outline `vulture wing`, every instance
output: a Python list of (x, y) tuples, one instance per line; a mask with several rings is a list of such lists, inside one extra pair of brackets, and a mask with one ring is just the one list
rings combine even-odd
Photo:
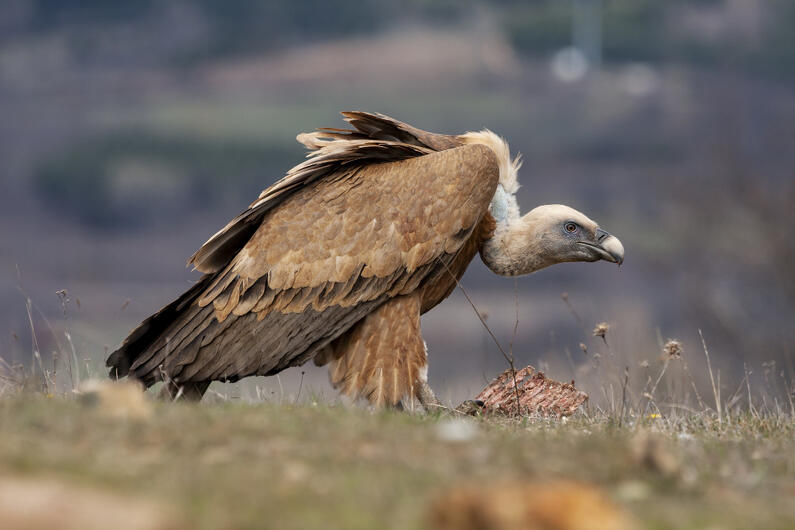
[[(451, 262), (486, 212), (498, 181), (498, 162), (490, 148), (480, 145), (468, 145), (438, 152), (422, 141), (405, 142), (406, 137), (376, 141), (363, 132), (323, 132), (301, 138), (317, 152), (262, 195), (248, 210), (210, 239), (190, 261), (207, 273), (191, 290), (142, 324), (108, 360), (112, 376), (131, 375), (148, 385), (167, 377), (177, 382), (233, 380), (250, 375), (266, 375), (303, 363), (388, 299), (421, 290), (424, 280)], [(342, 141), (329, 134), (351, 136)]]
[[(356, 130), (325, 128), (316, 133), (300, 134), (297, 139), (313, 151), (309, 154), (310, 160), (290, 170), (284, 178), (262, 192), (257, 200), (209, 239), (189, 260), (188, 264), (205, 273), (216, 272), (225, 266), (255, 231), (268, 211), (279, 204), (294, 192), (336, 172), (341, 168), (410, 158), (463, 145), (461, 141), (455, 136), (432, 133), (418, 129), (382, 114), (350, 111), (341, 113)], [(335, 142), (327, 140), (343, 140)]]

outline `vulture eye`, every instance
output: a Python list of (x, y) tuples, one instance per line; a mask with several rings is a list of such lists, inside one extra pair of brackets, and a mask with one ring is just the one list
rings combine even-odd
[(574, 222), (569, 222), (565, 223), (564, 228), (568, 233), (575, 233), (578, 227)]

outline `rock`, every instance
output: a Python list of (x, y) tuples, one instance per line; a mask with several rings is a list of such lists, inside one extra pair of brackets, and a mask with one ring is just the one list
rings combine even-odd
[(479, 430), (473, 419), (457, 417), (443, 420), (437, 425), (436, 430), (437, 435), (440, 440), (448, 442), (465, 442), (474, 438), (478, 433)]
[(39, 479), (0, 477), (0, 525), (5, 530), (53, 529), (66, 530), (174, 530), (186, 528), (167, 507), (151, 502), (78, 486), (74, 484), (50, 479)]
[(631, 530), (637, 528), (636, 523), (600, 490), (593, 486), (578, 482), (564, 480), (540, 481), (506, 481), (489, 484), (474, 484), (455, 487), (441, 495), (432, 503), (429, 515), (430, 527), (436, 530)]
[(630, 453), (631, 457), (636, 464), (645, 467), (666, 477), (671, 477), (677, 475), (681, 468), (679, 459), (666, 447), (665, 440), (660, 436), (646, 430), (640, 430), (630, 441)]
[(78, 393), (80, 402), (89, 407), (93, 408), (100, 414), (107, 417), (142, 420), (148, 418), (152, 412), (152, 405), (138, 383), (129, 380), (119, 381), (89, 380), (80, 385)]

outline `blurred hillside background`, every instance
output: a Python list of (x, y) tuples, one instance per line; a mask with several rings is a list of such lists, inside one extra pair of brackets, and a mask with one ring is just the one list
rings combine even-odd
[[(519, 200), (524, 211), (543, 203), (564, 203), (582, 210), (622, 240), (628, 252), (620, 270), (605, 263), (563, 265), (517, 280), (519, 324), (513, 347), (519, 366), (531, 363), (559, 380), (575, 379), (598, 399), (599, 354), (605, 359), (606, 345), (590, 336), (596, 322), (609, 322), (610, 361), (642, 382), (655, 373), (662, 339), (679, 338), (692, 365), (704, 364), (698, 330), (702, 329), (726, 393), (731, 393), (750, 368), (753, 380), (792, 386), (795, 331), (795, 4), (790, 0), (499, 0), (324, 1), (186, 0), (2, 0), (0, 14), (0, 356), (11, 362), (28, 362), (36, 349), (48, 366), (53, 351), (72, 355), (65, 334), (69, 332), (79, 364), (89, 358), (93, 370), (136, 324), (187, 288), (199, 275), (184, 268), (185, 260), (213, 233), (305, 155), (294, 135), (317, 127), (342, 125), (338, 110), (376, 110), (433, 132), (456, 133), (487, 127), (506, 137), (524, 159)], [(464, 297), (458, 292), (423, 319), (430, 351), (432, 384), (443, 399), (468, 398), (506, 366)], [(511, 341), (516, 317), (513, 280), (494, 276), (476, 258), (462, 282), (505, 347)], [(295, 393), (299, 380), (323, 390), (325, 371), (308, 366), (283, 376), (279, 392)], [(217, 391), (236, 397), (242, 388), (228, 384)], [(257, 382), (274, 393), (275, 380)]]

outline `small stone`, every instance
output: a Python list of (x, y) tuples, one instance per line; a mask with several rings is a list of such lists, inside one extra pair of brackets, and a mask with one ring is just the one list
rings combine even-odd
[(120, 381), (89, 380), (81, 384), (78, 391), (80, 402), (87, 406), (96, 410), (100, 415), (115, 418), (142, 420), (148, 418), (152, 412), (152, 405), (145, 395), (142, 386), (130, 380)]
[(442, 421), (437, 425), (436, 432), (439, 439), (448, 442), (465, 442), (474, 438), (478, 432), (478, 426), (471, 420), (460, 418), (453, 418)]
[(613, 503), (605, 493), (597, 487), (575, 481), (559, 480), (535, 480), (531, 481), (502, 481), (455, 486), (435, 499), (430, 508), (429, 519), (430, 527), (436, 530), (508, 530), (529, 529), (588, 530), (597, 528), (603, 530), (630, 530), (638, 527), (630, 516)]
[(644, 430), (637, 433), (630, 442), (630, 452), (633, 460), (638, 464), (667, 477), (674, 476), (679, 472), (681, 467), (678, 459), (665, 445), (664, 441), (661, 437), (650, 432)]
[(619, 499), (629, 502), (637, 501), (641, 501), (649, 497), (651, 493), (649, 486), (645, 483), (640, 481), (633, 481), (622, 482), (616, 489), (616, 494)]
[(101, 489), (85, 487), (72, 481), (63, 481), (54, 479), (10, 477), (0, 476), (0, 526), (5, 529), (25, 529), (98, 530), (102, 529), (129, 530), (174, 530), (188, 527), (176, 515), (170, 507), (164, 504), (136, 498), (128, 494), (117, 494)]

